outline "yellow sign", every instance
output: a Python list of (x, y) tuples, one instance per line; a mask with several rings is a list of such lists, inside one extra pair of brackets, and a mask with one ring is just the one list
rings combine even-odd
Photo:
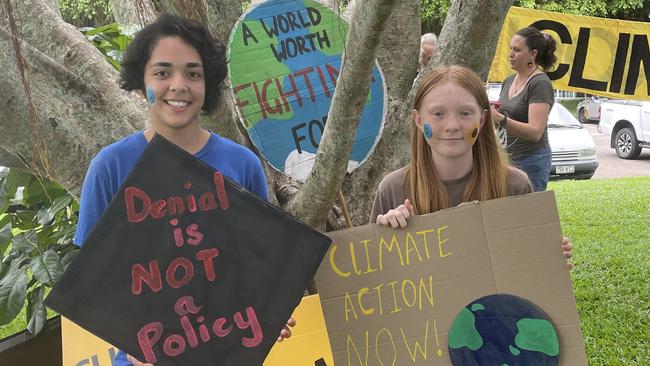
[(78, 326), (68, 319), (62, 316), (61, 321), (63, 366), (111, 366), (113, 359), (117, 353), (117, 348), (116, 348)]
[(320, 300), (319, 295), (312, 295), (303, 298), (300, 304), (296, 309), (293, 316), (297, 321), (297, 325), (292, 331), (292, 337), (280, 343), (276, 343), (267, 357), (264, 366), (333, 366), (333, 358)]
[(509, 68), (508, 57), (510, 40), (518, 30), (530, 26), (537, 28), (554, 37), (557, 43), (556, 55), (558, 59), (554, 69), (547, 73), (556, 89), (576, 91), (622, 99), (650, 100), (650, 85), (648, 81), (650, 73), (650, 23), (634, 22), (573, 15), (511, 7), (501, 32), (489, 76), (490, 81), (501, 81), (514, 71)]
[[(303, 298), (300, 304), (296, 309), (293, 316), (297, 321), (296, 327), (292, 329), (293, 336), (274, 346), (263, 365), (266, 366), (333, 366), (333, 359), (320, 301), (318, 295), (312, 295)], [(118, 350), (109, 344), (89, 333), (66, 318), (61, 318), (63, 361), (63, 366), (112, 366), (112, 361)]]

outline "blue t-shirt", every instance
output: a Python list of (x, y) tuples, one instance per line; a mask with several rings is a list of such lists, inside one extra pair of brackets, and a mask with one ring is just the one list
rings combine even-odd
[[(74, 240), (75, 245), (81, 246), (110, 203), (113, 197), (117, 194), (148, 144), (144, 134), (140, 131), (115, 142), (101, 150), (93, 159), (90, 164), (81, 190), (79, 217)], [(268, 194), (265, 175), (260, 161), (256, 155), (246, 148), (212, 132), (209, 140), (203, 148), (193, 155), (264, 200), (268, 200)], [(125, 353), (120, 351), (115, 358), (113, 366), (130, 366)]]

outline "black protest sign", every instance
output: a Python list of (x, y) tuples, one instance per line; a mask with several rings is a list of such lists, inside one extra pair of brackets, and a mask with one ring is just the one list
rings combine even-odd
[(285, 323), (300, 300), (330, 244), (330, 239), (240, 187), (210, 167), (159, 136), (155, 135), (125, 183), (85, 242), (77, 257), (45, 301), (52, 308), (96, 335), (141, 360), (162, 365), (261, 365)]

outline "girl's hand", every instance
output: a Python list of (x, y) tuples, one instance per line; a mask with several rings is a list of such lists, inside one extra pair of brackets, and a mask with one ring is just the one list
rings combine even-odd
[(386, 214), (378, 215), (376, 221), (377, 223), (385, 226), (389, 226), (389, 225), (393, 228), (399, 228), (397, 227), (405, 228), (407, 225), (407, 219), (410, 217), (415, 215), (414, 208), (407, 198), (404, 203), (396, 208), (389, 210)]

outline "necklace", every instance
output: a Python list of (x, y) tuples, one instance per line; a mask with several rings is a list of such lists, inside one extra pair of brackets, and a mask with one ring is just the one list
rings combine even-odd
[(527, 82), (531, 77), (536, 70), (537, 72), (537, 68), (534, 68), (521, 85), (517, 86), (517, 85), (519, 81), (519, 74), (516, 75), (514, 84), (515, 88), (513, 91), (513, 94), (512, 92), (511, 97), (517, 95), (526, 84)]

